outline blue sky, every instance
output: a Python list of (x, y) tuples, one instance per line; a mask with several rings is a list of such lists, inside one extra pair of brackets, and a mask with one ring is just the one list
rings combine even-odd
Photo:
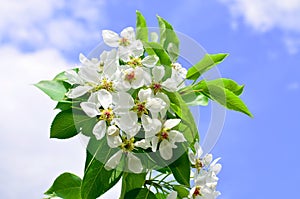
[[(300, 178), (299, 159), (300, 105), (300, 23), (300, 2), (296, 0), (214, 0), (208, 1), (200, 0), (172, 1), (144, 0), (120, 1), (116, 0), (88, 1), (81, 0), (74, 2), (50, 0), (45, 2), (36, 0), (25, 0), (21, 2), (15, 0), (1, 1), (0, 16), (0, 61), (2, 70), (0, 77), (2, 88), (0, 123), (0, 157), (2, 161), (0, 165), (0, 198), (42, 198), (42, 192), (50, 186), (55, 177), (66, 170), (82, 175), (84, 156), (84, 150), (79, 140), (75, 138), (67, 141), (49, 140), (49, 126), (55, 114), (52, 110), (55, 104), (30, 84), (43, 79), (50, 79), (57, 73), (78, 63), (77, 59), (80, 52), (87, 54), (101, 41), (100, 32), (103, 28), (120, 31), (125, 27), (135, 25), (135, 10), (140, 10), (147, 19), (149, 26), (157, 26), (155, 14), (158, 14), (168, 20), (176, 30), (193, 38), (210, 53), (229, 52), (231, 56), (218, 68), (222, 76), (233, 79), (242, 84), (246, 84), (245, 91), (242, 97), (256, 117), (251, 119), (239, 113), (228, 111), (221, 137), (212, 152), (216, 156), (222, 156), (223, 169), (220, 174), (220, 182), (218, 188), (222, 192), (221, 199), (234, 199), (297, 198), (298, 182)], [(207, 127), (210, 107), (202, 108), (204, 118), (199, 124)]]

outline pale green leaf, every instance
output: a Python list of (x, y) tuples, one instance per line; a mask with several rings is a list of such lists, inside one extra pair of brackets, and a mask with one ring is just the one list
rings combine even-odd
[(81, 179), (77, 176), (73, 174), (69, 173), (64, 173), (57, 177), (56, 179), (51, 187), (45, 194), (50, 196), (52, 195), (60, 197), (66, 199), (81, 199), (80, 194)]
[(221, 63), (228, 55), (229, 54), (206, 54), (200, 61), (190, 68), (189, 69), (186, 76), (187, 79), (196, 80), (204, 73), (212, 68), (217, 65)]

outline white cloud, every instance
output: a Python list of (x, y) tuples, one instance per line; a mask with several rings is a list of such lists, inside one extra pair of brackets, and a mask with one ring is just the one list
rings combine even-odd
[(26, 45), (32, 48), (49, 47), (58, 48), (64, 50), (68, 50), (87, 42), (99, 39), (100, 37), (99, 31), (100, 25), (104, 25), (106, 21), (105, 0), (100, 1), (86, 0), (81, 0), (74, 2), (70, 2), (66, 0), (57, 1), (55, 0), (44, 1), (34, 0), (25, 0), (20, 2), (19, 0), (1, 1), (0, 14), (0, 39), (5, 43), (12, 43), (19, 46)]
[(300, 17), (300, 0), (263, 0), (265, 1), (257, 0), (250, 0), (252, 1), (244, 0), (223, 0), (223, 2), (229, 5), (233, 15), (236, 17), (242, 16), (247, 24), (252, 26), (254, 28), (259, 31), (265, 31), (269, 30), (273, 28), (278, 28), (286, 30), (295, 31), (300, 32), (300, 23), (299, 25)]
[[(1, 162), (0, 167), (1, 178), (0, 179), (0, 198), (42, 198), (43, 192), (47, 190), (55, 178), (60, 174), (67, 171), (83, 176), (83, 172), (85, 157), (85, 150), (82, 146), (79, 139), (75, 138), (70, 140), (49, 140), (49, 129), (51, 122), (55, 115), (53, 108), (55, 104), (44, 94), (32, 85), (32, 84), (44, 79), (51, 79), (57, 74), (71, 65), (61, 56), (57, 50), (50, 49), (46, 49), (30, 53), (23, 53), (17, 49), (11, 46), (5, 46), (0, 48), (0, 53), (1, 57), (0, 62), (1, 69), (0, 78), (1, 91), (0, 116), (0, 131), (1, 135), (0, 144), (1, 148), (0, 153)], [(105, 196), (111, 198), (120, 192), (120, 185)]]
[[(229, 8), (233, 16), (235, 21), (240, 17), (242, 17), (245, 23), (250, 26), (255, 30), (259, 32), (265, 32), (274, 29), (278, 29), (282, 31), (285, 35), (283, 38), (284, 42), (287, 46), (289, 51), (293, 54), (297, 51), (300, 46), (299, 42), (291, 46), (289, 40), (298, 41), (300, 37), (300, 0), (250, 0), (219, 0), (229, 6)], [(289, 35), (297, 35), (292, 37)], [(233, 24), (237, 24), (234, 21)]]

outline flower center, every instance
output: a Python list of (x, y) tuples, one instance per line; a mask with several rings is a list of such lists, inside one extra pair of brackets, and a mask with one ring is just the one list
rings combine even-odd
[(100, 86), (102, 90), (103, 89), (104, 89), (111, 92), (112, 91), (114, 91), (113, 84), (113, 82), (108, 80), (105, 78), (103, 78)]
[(132, 151), (134, 148), (134, 138), (127, 139), (126, 137), (123, 137), (122, 141), (121, 148), (123, 151), (128, 152)]
[(162, 87), (160, 83), (151, 83), (153, 84), (149, 87), (154, 91), (154, 95), (155, 94), (161, 91), (162, 89)]
[(197, 196), (201, 196), (200, 189), (199, 185), (198, 187), (197, 185), (196, 188), (193, 194), (193, 198), (195, 198)]
[(197, 159), (196, 159), (195, 163), (195, 167), (198, 171), (199, 172), (203, 167), (204, 166), (200, 158), (199, 158)]
[(114, 114), (111, 108), (107, 108), (109, 109), (105, 109), (101, 111), (101, 114), (99, 118), (100, 120), (104, 120), (108, 122), (111, 122), (113, 120), (114, 116)]
[(125, 39), (124, 37), (119, 40), (119, 45), (124, 46), (129, 46), (130, 45), (130, 41), (126, 38)]
[(126, 73), (125, 75), (125, 79), (130, 82), (134, 80), (135, 78), (135, 72), (133, 71), (129, 73)]
[(168, 133), (169, 129), (165, 128), (164, 128), (157, 134), (155, 135), (158, 136), (159, 140), (161, 141), (166, 139), (167, 141), (169, 138), (169, 131)]
[(132, 57), (131, 56), (130, 61), (127, 62), (128, 65), (134, 68), (137, 67), (143, 66), (142, 65), (142, 59), (138, 57)]
[(132, 109), (135, 113), (136, 111), (139, 117), (140, 117), (144, 114), (148, 114), (148, 110), (146, 108), (146, 102), (141, 102), (137, 101), (135, 104), (135, 105)]

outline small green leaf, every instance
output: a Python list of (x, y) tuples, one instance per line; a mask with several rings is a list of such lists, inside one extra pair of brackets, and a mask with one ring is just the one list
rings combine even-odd
[(71, 109), (67, 109), (57, 114), (52, 123), (50, 133), (50, 138), (52, 138), (65, 139), (70, 138), (76, 135), (80, 132), (88, 136), (92, 136), (92, 129), (96, 123), (98, 119), (88, 117), (84, 112)]
[(181, 145), (177, 147), (180, 147), (182, 154), (178, 159), (171, 164), (170, 163), (169, 167), (172, 171), (174, 177), (177, 181), (179, 183), (188, 187), (190, 186), (190, 173), (191, 167), (187, 152), (186, 147), (184, 147)]
[[(238, 96), (242, 94), (244, 87), (244, 85), (240, 85), (233, 80), (225, 78), (219, 78), (214, 80), (206, 81), (206, 83), (208, 86), (211, 85), (215, 85), (223, 88), (228, 90), (232, 92), (236, 95)], [(199, 89), (199, 88), (196, 83), (193, 87), (195, 90)], [(199, 84), (201, 83), (200, 81)]]
[(38, 82), (40, 83), (34, 84), (34, 85), (41, 90), (46, 94), (53, 100), (56, 101), (60, 101), (65, 99), (65, 94), (68, 90), (69, 87), (70, 89), (70, 85), (67, 83), (62, 81), (50, 80), (45, 80), (43, 81)]
[(186, 77), (188, 79), (195, 80), (195, 81), (204, 73), (212, 68), (216, 65), (220, 64), (228, 55), (229, 54), (206, 54), (201, 60), (188, 70)]
[(165, 194), (161, 193), (156, 193), (155, 195), (157, 199), (166, 199), (167, 197)]
[(171, 66), (171, 62), (172, 63), (168, 54), (159, 43), (153, 42), (143, 42), (144, 46), (144, 47), (146, 51), (149, 55), (155, 55), (159, 57), (160, 64), (167, 66)]
[(182, 98), (186, 103), (187, 106), (199, 106), (199, 105), (203, 106), (207, 106), (208, 104), (208, 98), (200, 92), (192, 89), (191, 90), (186, 92), (186, 93), (181, 94)]
[(186, 189), (187, 188), (181, 185), (174, 185), (173, 188), (177, 193), (178, 194), (178, 198), (185, 198), (185, 197), (187, 198), (189, 194), (189, 191)]
[(83, 111), (75, 110), (73, 108), (73, 114), (74, 122), (76, 129), (80, 129), (80, 132), (85, 135), (91, 137), (95, 136), (92, 133), (94, 127), (99, 120), (96, 117), (92, 118), (88, 117)]
[(148, 29), (146, 23), (146, 21), (144, 17), (141, 13), (140, 11), (136, 11), (136, 38), (141, 40), (142, 41), (146, 41), (147, 43), (148, 39)]
[(159, 22), (160, 32), (160, 42), (164, 49), (168, 51), (168, 52), (172, 58), (173, 63), (174, 62), (177, 60), (179, 53), (179, 40), (171, 24), (161, 17), (159, 16), (157, 16), (158, 22)]
[(110, 157), (111, 155), (115, 153), (117, 149), (113, 149), (108, 146), (106, 139), (102, 139), (98, 141), (94, 139), (91, 139), (88, 144), (87, 151), (86, 167), (84, 176), (82, 181), (81, 190), (81, 195), (82, 199), (90, 199), (99, 197), (107, 191), (117, 183), (120, 179), (122, 175), (122, 171), (116, 169), (108, 170), (104, 169), (104, 165)]
[[(58, 81), (64, 81), (68, 80), (68, 78), (65, 74), (66, 71), (64, 71), (55, 76), (53, 80)], [(79, 68), (76, 68), (72, 69), (73, 71), (78, 72), (79, 70)]]
[(55, 108), (56, 109), (58, 109), (62, 111), (67, 110), (72, 108), (72, 101), (61, 101), (59, 102), (58, 102)]
[(73, 174), (69, 173), (64, 173), (57, 177), (50, 189), (46, 192), (45, 191), (45, 195), (53, 195), (66, 199), (81, 199), (80, 194), (81, 179), (77, 176)]
[(126, 193), (125, 197), (123, 198), (126, 199), (157, 199), (154, 193), (149, 190), (150, 189), (144, 188), (136, 188), (138, 189), (134, 189)]
[(219, 84), (210, 83), (212, 82), (201, 81), (198, 85), (197, 83), (197, 88), (202, 89), (202, 93), (209, 97), (211, 99), (219, 103), (229, 109), (241, 112), (251, 117), (253, 117), (253, 116), (245, 104), (236, 94), (229, 90), (223, 87), (222, 86), (221, 88)]
[(191, 146), (192, 148), (195, 141), (195, 140), (199, 140), (199, 138), (198, 129), (193, 116), (189, 108), (178, 92), (169, 92), (165, 91), (165, 94), (169, 97), (170, 101), (170, 105), (172, 110), (181, 118), (182, 122), (182, 124), (184, 124), (190, 129), (189, 131), (185, 131), (183, 132), (185, 137)]
[(50, 133), (50, 138), (52, 138), (65, 139), (70, 138), (78, 134), (78, 132), (74, 123), (73, 114), (72, 110), (65, 110), (67, 111), (63, 111), (57, 114), (52, 123)]
[(123, 197), (127, 194), (126, 193), (134, 189), (138, 188), (142, 188), (143, 184), (144, 186), (146, 175), (146, 173), (135, 174), (133, 173), (123, 173), (122, 181), (122, 185), (121, 198), (125, 198)]

